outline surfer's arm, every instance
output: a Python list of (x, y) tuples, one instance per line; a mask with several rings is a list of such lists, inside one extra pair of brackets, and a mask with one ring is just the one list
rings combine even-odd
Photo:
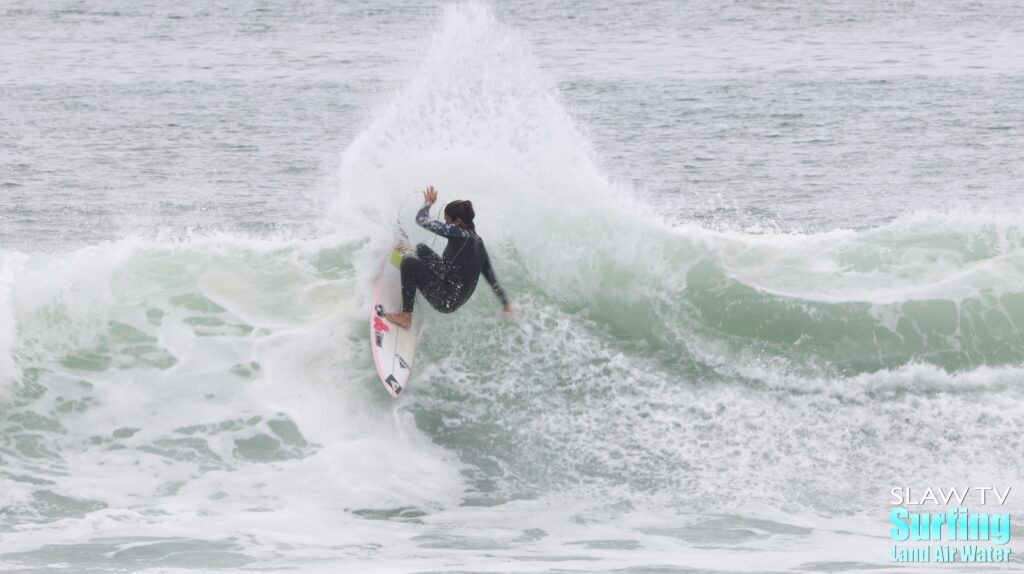
[(485, 278), (492, 288), (506, 310), (507, 311), (511, 310), (509, 301), (507, 296), (497, 279), (489, 258), (485, 250), (482, 271), (481, 271)]
[(431, 219), (429, 213), (432, 203), (425, 203), (416, 216), (416, 223), (425, 229), (439, 235), (446, 237), (469, 237), (469, 232), (457, 225), (444, 223), (438, 220)]

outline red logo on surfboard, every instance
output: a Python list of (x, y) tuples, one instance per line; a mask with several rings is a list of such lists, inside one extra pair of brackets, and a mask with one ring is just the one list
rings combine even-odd
[(374, 331), (379, 331), (388, 332), (390, 328), (384, 323), (382, 319), (378, 316), (379, 317), (374, 317), (373, 326)]

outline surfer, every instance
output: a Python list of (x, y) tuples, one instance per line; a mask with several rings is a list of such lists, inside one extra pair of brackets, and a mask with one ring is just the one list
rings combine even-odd
[(417, 288), (434, 308), (443, 313), (453, 313), (468, 300), (475, 290), (480, 274), (484, 276), (501, 302), (505, 313), (512, 315), (512, 310), (507, 296), (497, 280), (482, 239), (476, 234), (473, 220), (475, 215), (471, 202), (467, 200), (454, 200), (444, 208), (444, 222), (429, 219), (429, 210), (436, 201), (437, 192), (431, 185), (423, 193), (425, 203), (416, 215), (416, 222), (422, 227), (449, 240), (441, 257), (423, 243), (416, 246), (415, 254), (405, 253), (400, 266), (402, 293), (402, 312), (385, 312), (385, 318), (407, 330), (412, 325), (412, 312)]

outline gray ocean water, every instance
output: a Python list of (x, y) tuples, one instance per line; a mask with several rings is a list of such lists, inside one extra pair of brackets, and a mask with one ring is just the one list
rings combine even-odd
[[(109, 2), (1, 0), (0, 5), (0, 569), (15, 572), (890, 572), (887, 512), (893, 486), (1019, 486), (1024, 466), (1024, 223), (1024, 6), (1013, 2), (469, 2)], [(399, 401), (392, 400), (377, 381), (365, 332), (370, 286), (394, 235), (396, 218), (409, 222), (427, 183), (439, 187), (442, 202), (467, 197), (520, 320), (508, 323), (485, 287), (456, 315), (429, 313), (414, 382)], [(1017, 571), (1022, 561), (1014, 554), (1007, 564), (953, 566), (942, 571)], [(1004, 508), (1019, 515), (1023, 500), (1011, 495)]]

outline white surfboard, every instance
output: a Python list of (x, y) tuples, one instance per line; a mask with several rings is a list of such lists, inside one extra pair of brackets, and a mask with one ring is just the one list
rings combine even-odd
[(417, 348), (420, 336), (422, 312), (414, 312), (411, 328), (403, 329), (384, 318), (382, 313), (402, 311), (400, 269), (402, 254), (397, 250), (393, 250), (389, 258), (384, 263), (374, 285), (370, 323), (370, 341), (374, 360), (380, 379), (391, 395), (396, 398), (404, 391), (411, 377)]

